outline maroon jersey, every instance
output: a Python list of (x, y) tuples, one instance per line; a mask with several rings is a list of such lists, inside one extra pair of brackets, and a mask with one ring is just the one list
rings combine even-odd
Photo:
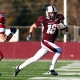
[(3, 34), (5, 31), (5, 27), (1, 22), (0, 24), (0, 34)]
[[(56, 38), (58, 34), (58, 30), (56, 26), (58, 25), (56, 24), (59, 24), (61, 19), (64, 17), (61, 15), (59, 13), (58, 17), (54, 20), (51, 20), (47, 18), (44, 16), (42, 16), (38, 17), (37, 23), (36, 21), (35, 23), (37, 27), (42, 25), (40, 24), (42, 23), (44, 27), (43, 33), (42, 37), (43, 35), (43, 40), (47, 40), (51, 42), (55, 42), (54, 41)], [(59, 16), (60, 15), (60, 18)], [(63, 17), (61, 17), (61, 16), (62, 16)]]

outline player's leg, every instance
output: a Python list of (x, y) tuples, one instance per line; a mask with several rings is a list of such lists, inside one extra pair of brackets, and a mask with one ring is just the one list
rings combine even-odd
[(51, 66), (50, 67), (49, 72), (50, 72), (54, 75), (58, 75), (57, 71), (56, 73), (55, 70), (55, 65), (57, 61), (59, 56), (60, 56), (60, 54), (56, 52), (53, 57)]
[[(0, 62), (3, 58), (3, 54), (0, 50)], [(0, 74), (1, 76), (1, 72)]]
[(30, 64), (33, 62), (37, 61), (45, 55), (48, 51), (46, 49), (42, 48), (34, 55), (34, 56), (28, 59), (22, 64), (19, 66), (19, 69), (21, 69)]
[(46, 50), (47, 49), (41, 48), (34, 56), (28, 59), (22, 64), (18, 66), (17, 67), (15, 71), (14, 77), (15, 75), (16, 77), (18, 73), (19, 73), (21, 69), (30, 64), (36, 61), (37, 61), (45, 55), (48, 51)]
[(54, 49), (55, 54), (54, 55), (52, 61), (52, 63), (49, 70), (53, 73), (51, 74), (58, 75), (58, 73), (54, 71), (55, 67), (55, 65), (59, 57), (62, 52), (62, 49), (56, 45), (54, 44), (52, 44), (52, 45)]
[(55, 72), (54, 68), (57, 61), (62, 51), (62, 49), (53, 43), (45, 40), (41, 43), (43, 43), (44, 47), (48, 50), (52, 52), (55, 52), (54, 57), (53, 55), (52, 63), (50, 67), (49, 72), (51, 72), (51, 74), (55, 75), (59, 75), (57, 74), (59, 73)]

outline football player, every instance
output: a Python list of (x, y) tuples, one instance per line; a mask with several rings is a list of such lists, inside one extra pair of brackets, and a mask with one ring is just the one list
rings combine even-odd
[[(0, 37), (3, 41), (4, 42), (9, 42), (9, 41), (16, 32), (18, 30), (16, 28), (12, 27), (10, 29), (11, 32), (10, 33), (8, 36), (5, 34), (5, 28), (6, 30), (5, 26), (5, 22), (6, 22), (5, 16), (3, 12), (0, 12)], [(2, 60), (3, 56), (1, 56), (0, 61)], [(2, 55), (1, 52), (0, 54)], [(1, 75), (1, 74), (0, 73), (0, 75)]]
[(31, 25), (29, 32), (29, 34), (26, 39), (29, 40), (33, 39), (32, 38), (32, 35), (33, 29), (42, 25), (44, 26), (42, 38), (41, 45), (42, 46), (41, 49), (38, 50), (36, 54), (32, 57), (28, 59), (23, 63), (20, 65), (16, 66), (16, 70), (15, 71), (14, 76), (18, 76), (17, 75), (20, 71), (21, 69), (30, 64), (33, 62), (40, 60), (43, 56), (45, 56), (50, 50), (50, 52), (54, 52), (55, 53), (53, 57), (52, 62), (49, 69), (48, 73), (54, 75), (58, 75), (58, 74), (55, 70), (55, 65), (58, 59), (62, 52), (62, 49), (54, 43), (55, 40), (58, 34), (59, 29), (60, 30), (63, 30), (68, 31), (68, 28), (65, 24), (64, 26), (63, 19), (64, 21), (64, 16), (61, 14), (57, 14), (57, 9), (53, 6), (48, 6), (46, 9), (46, 16), (42, 16), (38, 17), (37, 21)]
[(16, 32), (18, 30), (16, 28), (12, 27), (10, 27), (10, 31), (11, 31), (9, 35), (7, 36), (5, 33), (5, 25), (6, 21), (5, 16), (3, 12), (0, 12), (0, 37), (4, 42), (8, 42)]

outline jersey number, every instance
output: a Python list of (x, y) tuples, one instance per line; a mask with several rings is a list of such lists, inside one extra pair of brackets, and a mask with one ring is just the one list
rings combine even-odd
[(56, 30), (56, 24), (52, 24), (54, 25), (48, 25), (47, 34), (54, 34)]

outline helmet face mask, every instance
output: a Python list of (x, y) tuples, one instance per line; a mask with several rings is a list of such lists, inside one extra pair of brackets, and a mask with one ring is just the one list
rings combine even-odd
[(55, 19), (57, 13), (55, 12), (50, 12), (49, 11), (48, 16), (50, 19)]
[(46, 9), (46, 16), (51, 19), (55, 19), (57, 13), (57, 9), (53, 6), (48, 6)]
[(0, 23), (5, 24), (6, 22), (6, 21), (4, 13), (0, 12)]

